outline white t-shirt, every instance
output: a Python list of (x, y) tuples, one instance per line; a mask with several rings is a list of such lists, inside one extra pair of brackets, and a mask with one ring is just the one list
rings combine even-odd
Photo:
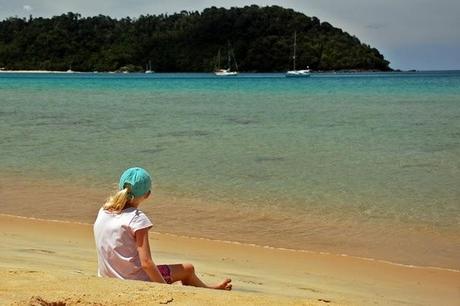
[(142, 268), (137, 250), (135, 238), (135, 232), (140, 229), (151, 228), (152, 224), (148, 217), (141, 211), (132, 207), (123, 210), (118, 214), (107, 211), (102, 208), (100, 209), (96, 220), (93, 227), (98, 258), (98, 276), (125, 279), (149, 281), (149, 277)]

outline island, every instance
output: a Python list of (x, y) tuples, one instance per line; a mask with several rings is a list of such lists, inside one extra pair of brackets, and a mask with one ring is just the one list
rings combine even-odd
[(200, 11), (184, 11), (172, 14), (142, 15), (136, 18), (129, 17), (118, 19), (102, 15), (87, 17), (72, 12), (48, 18), (30, 16), (26, 18), (11, 17), (0, 21), (0, 66), (5, 70), (93, 71), (103, 72), (108, 71), (139, 72), (145, 71), (166, 72), (209, 72), (217, 68), (220, 56), (224, 65), (230, 46), (241, 72), (282, 72), (292, 68), (294, 36), (296, 32), (296, 64), (298, 68), (308, 67), (314, 71), (390, 71), (389, 61), (376, 49), (362, 42), (356, 37), (326, 22), (293, 10), (275, 6), (252, 6), (224, 8), (211, 7)]

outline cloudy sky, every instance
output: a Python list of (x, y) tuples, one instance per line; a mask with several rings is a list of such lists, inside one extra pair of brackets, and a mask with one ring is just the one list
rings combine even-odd
[(256, 4), (261, 6), (270, 5), (277, 5), (288, 8), (292, 8), (309, 16), (315, 16), (358, 37), (361, 41), (379, 49), (390, 62), (392, 68), (429, 70), (442, 69), (460, 69), (460, 0), (325, 0), (249, 1), (230, 0), (226, 1), (190, 0), (170, 0), (166, 1), (144, 0), (106, 0), (102, 1), (82, 0), (0, 0), (0, 19), (12, 16), (17, 16), (21, 17), (30, 15), (47, 17), (71, 11), (80, 13), (84, 16), (103, 14), (118, 18), (128, 16), (135, 17), (141, 14), (154, 14), (178, 12), (182, 10), (200, 10), (212, 6), (222, 7), (241, 6)]

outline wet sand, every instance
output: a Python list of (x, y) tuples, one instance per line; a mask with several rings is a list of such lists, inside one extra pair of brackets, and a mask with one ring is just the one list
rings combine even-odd
[[(163, 233), (230, 241), (308, 251), (323, 252), (384, 260), (411, 265), (440, 267), (460, 270), (459, 254), (460, 246), (460, 235), (455, 231), (434, 231), (432, 227), (414, 224), (403, 224), (397, 225), (391, 220), (377, 220), (370, 218), (351, 220), (325, 218), (309, 212), (308, 215), (288, 213), (282, 210), (256, 209), (230, 203), (215, 203), (196, 198), (185, 198), (163, 193), (156, 188), (152, 197), (140, 207), (151, 219), (154, 224), (153, 230)], [(93, 178), (72, 178), (62, 181), (25, 176), (20, 173), (6, 172), (0, 179), (0, 196), (5, 200), (2, 204), (2, 213), (6, 214), (55, 220), (73, 221), (92, 224), (102, 203), (116, 187), (112, 184), (101, 183)]]
[(214, 304), (251, 305), (374, 305), (457, 305), (460, 298), (460, 272), (427, 268), (415, 268), (343, 256), (284, 250), (157, 233), (151, 232), (151, 243), (154, 260), (159, 263), (192, 262), (203, 279), (208, 282), (215, 282), (228, 276), (233, 279), (234, 291), (226, 292), (188, 287), (98, 278), (95, 273), (97, 265), (91, 225), (57, 221), (49, 221), (4, 215), (0, 215), (0, 273), (2, 281), (0, 285), (0, 304), (24, 305), (30, 302), (38, 304), (42, 300), (48, 302), (62, 302), (68, 305), (77, 304), (107, 305), (112, 304), (184, 304), (191, 305)]

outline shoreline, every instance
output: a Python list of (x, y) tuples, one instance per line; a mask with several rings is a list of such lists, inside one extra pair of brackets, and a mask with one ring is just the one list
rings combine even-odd
[[(329, 219), (312, 213), (307, 216), (298, 216), (282, 211), (262, 211), (241, 207), (236, 209), (224, 203), (209, 202), (203, 199), (191, 199), (157, 191), (154, 200), (140, 208), (153, 220), (155, 232), (214, 241), (224, 241), (235, 244), (255, 245), (269, 249), (289, 250), (295, 252), (328, 254), (410, 267), (426, 267), (443, 270), (460, 271), (456, 258), (458, 235), (450, 231), (444, 232), (433, 232), (428, 228), (420, 225), (391, 225), (391, 229), (387, 234), (388, 223), (376, 223), (377, 220), (348, 222), (344, 219)], [(8, 199), (3, 208), (2, 214), (62, 222), (75, 222), (85, 224), (92, 224), (100, 206), (112, 189), (111, 185), (103, 184), (97, 188), (87, 189), (85, 193), (81, 193), (83, 186), (30, 177), (26, 179), (19, 177), (14, 173), (9, 173), (8, 178), (0, 179), (3, 197)], [(105, 193), (100, 190), (110, 190)], [(40, 208), (35, 206), (40, 202)], [(275, 228), (269, 224), (276, 224)], [(404, 243), (405, 247), (399, 247)]]
[[(398, 304), (403, 303), (422, 305), (455, 305), (460, 295), (458, 288), (460, 274), (456, 272), (409, 268), (336, 255), (305, 253), (182, 237), (152, 232), (150, 236), (153, 258), (159, 263), (192, 262), (205, 281), (212, 282), (227, 276), (233, 279), (234, 291), (226, 292), (178, 286), (168, 286), (149, 283), (102, 279), (95, 276), (97, 266), (91, 225), (57, 221), (46, 221), (0, 215), (0, 232), (4, 238), (0, 247), (0, 273), (6, 280), (0, 286), (5, 295), (0, 298), (0, 302), (21, 304), (36, 295), (47, 301), (67, 301), (71, 304), (79, 299), (82, 304), (97, 302), (102, 304), (123, 303), (125, 298), (136, 296), (145, 303), (172, 299), (179, 304), (188, 304), (199, 301), (218, 304), (227, 303), (242, 305), (277, 304), (286, 305), (320, 305), (326, 301), (332, 305)], [(115, 286), (121, 289), (107, 291)], [(70, 290), (65, 286), (76, 286)]]
[(58, 71), (40, 70), (0, 70), (0, 73), (31, 73), (44, 74), (49, 73), (64, 74), (81, 73), (85, 73), (87, 72), (83, 72), (71, 71), (72, 72), (66, 71)]
[[(325, 74), (349, 74), (372, 73), (386, 73), (393, 74), (391, 73), (399, 74), (397, 73), (407, 74), (429, 72), (451, 72), (460, 71), (457, 69), (433, 70), (403, 70), (395, 69), (393, 70), (324, 70), (312, 71), (312, 74), (316, 74), (320, 75)], [(49, 70), (8, 70), (0, 70), (0, 74), (3, 73), (17, 73), (44, 74), (80, 74), (115, 74), (145, 74), (145, 71), (134, 71), (130, 72), (116, 71), (71, 71)], [(198, 72), (192, 71), (188, 72), (178, 71), (163, 71), (161, 72), (154, 72), (151, 74), (188, 74), (186, 73), (195, 74), (213, 74), (213, 71), (202, 71)], [(247, 74), (285, 74), (286, 71), (257, 72), (252, 71), (241, 71), (238, 73)]]
[[(190, 236), (179, 234), (164, 232), (160, 232), (153, 230), (149, 232), (158, 235), (166, 235), (174, 238), (207, 241), (213, 243), (220, 243), (234, 245), (239, 245), (245, 247), (250, 247), (263, 249), (274, 250), (297, 253), (301, 253), (319, 255), (323, 255), (349, 258), (353, 259), (390, 265), (412, 269), (433, 270), (443, 271), (456, 273), (460, 273), (460, 270), (456, 269), (433, 266), (426, 266), (407, 264), (400, 263), (382, 259), (364, 257), (346, 254), (342, 254), (320, 251), (279, 247), (267, 245), (261, 245), (254, 243), (248, 243), (236, 241), (216, 239), (196, 236)], [(80, 225), (87, 226), (93, 226), (90, 223), (66, 220), (48, 219), (0, 213), (0, 217), (14, 218), (44, 222)]]

